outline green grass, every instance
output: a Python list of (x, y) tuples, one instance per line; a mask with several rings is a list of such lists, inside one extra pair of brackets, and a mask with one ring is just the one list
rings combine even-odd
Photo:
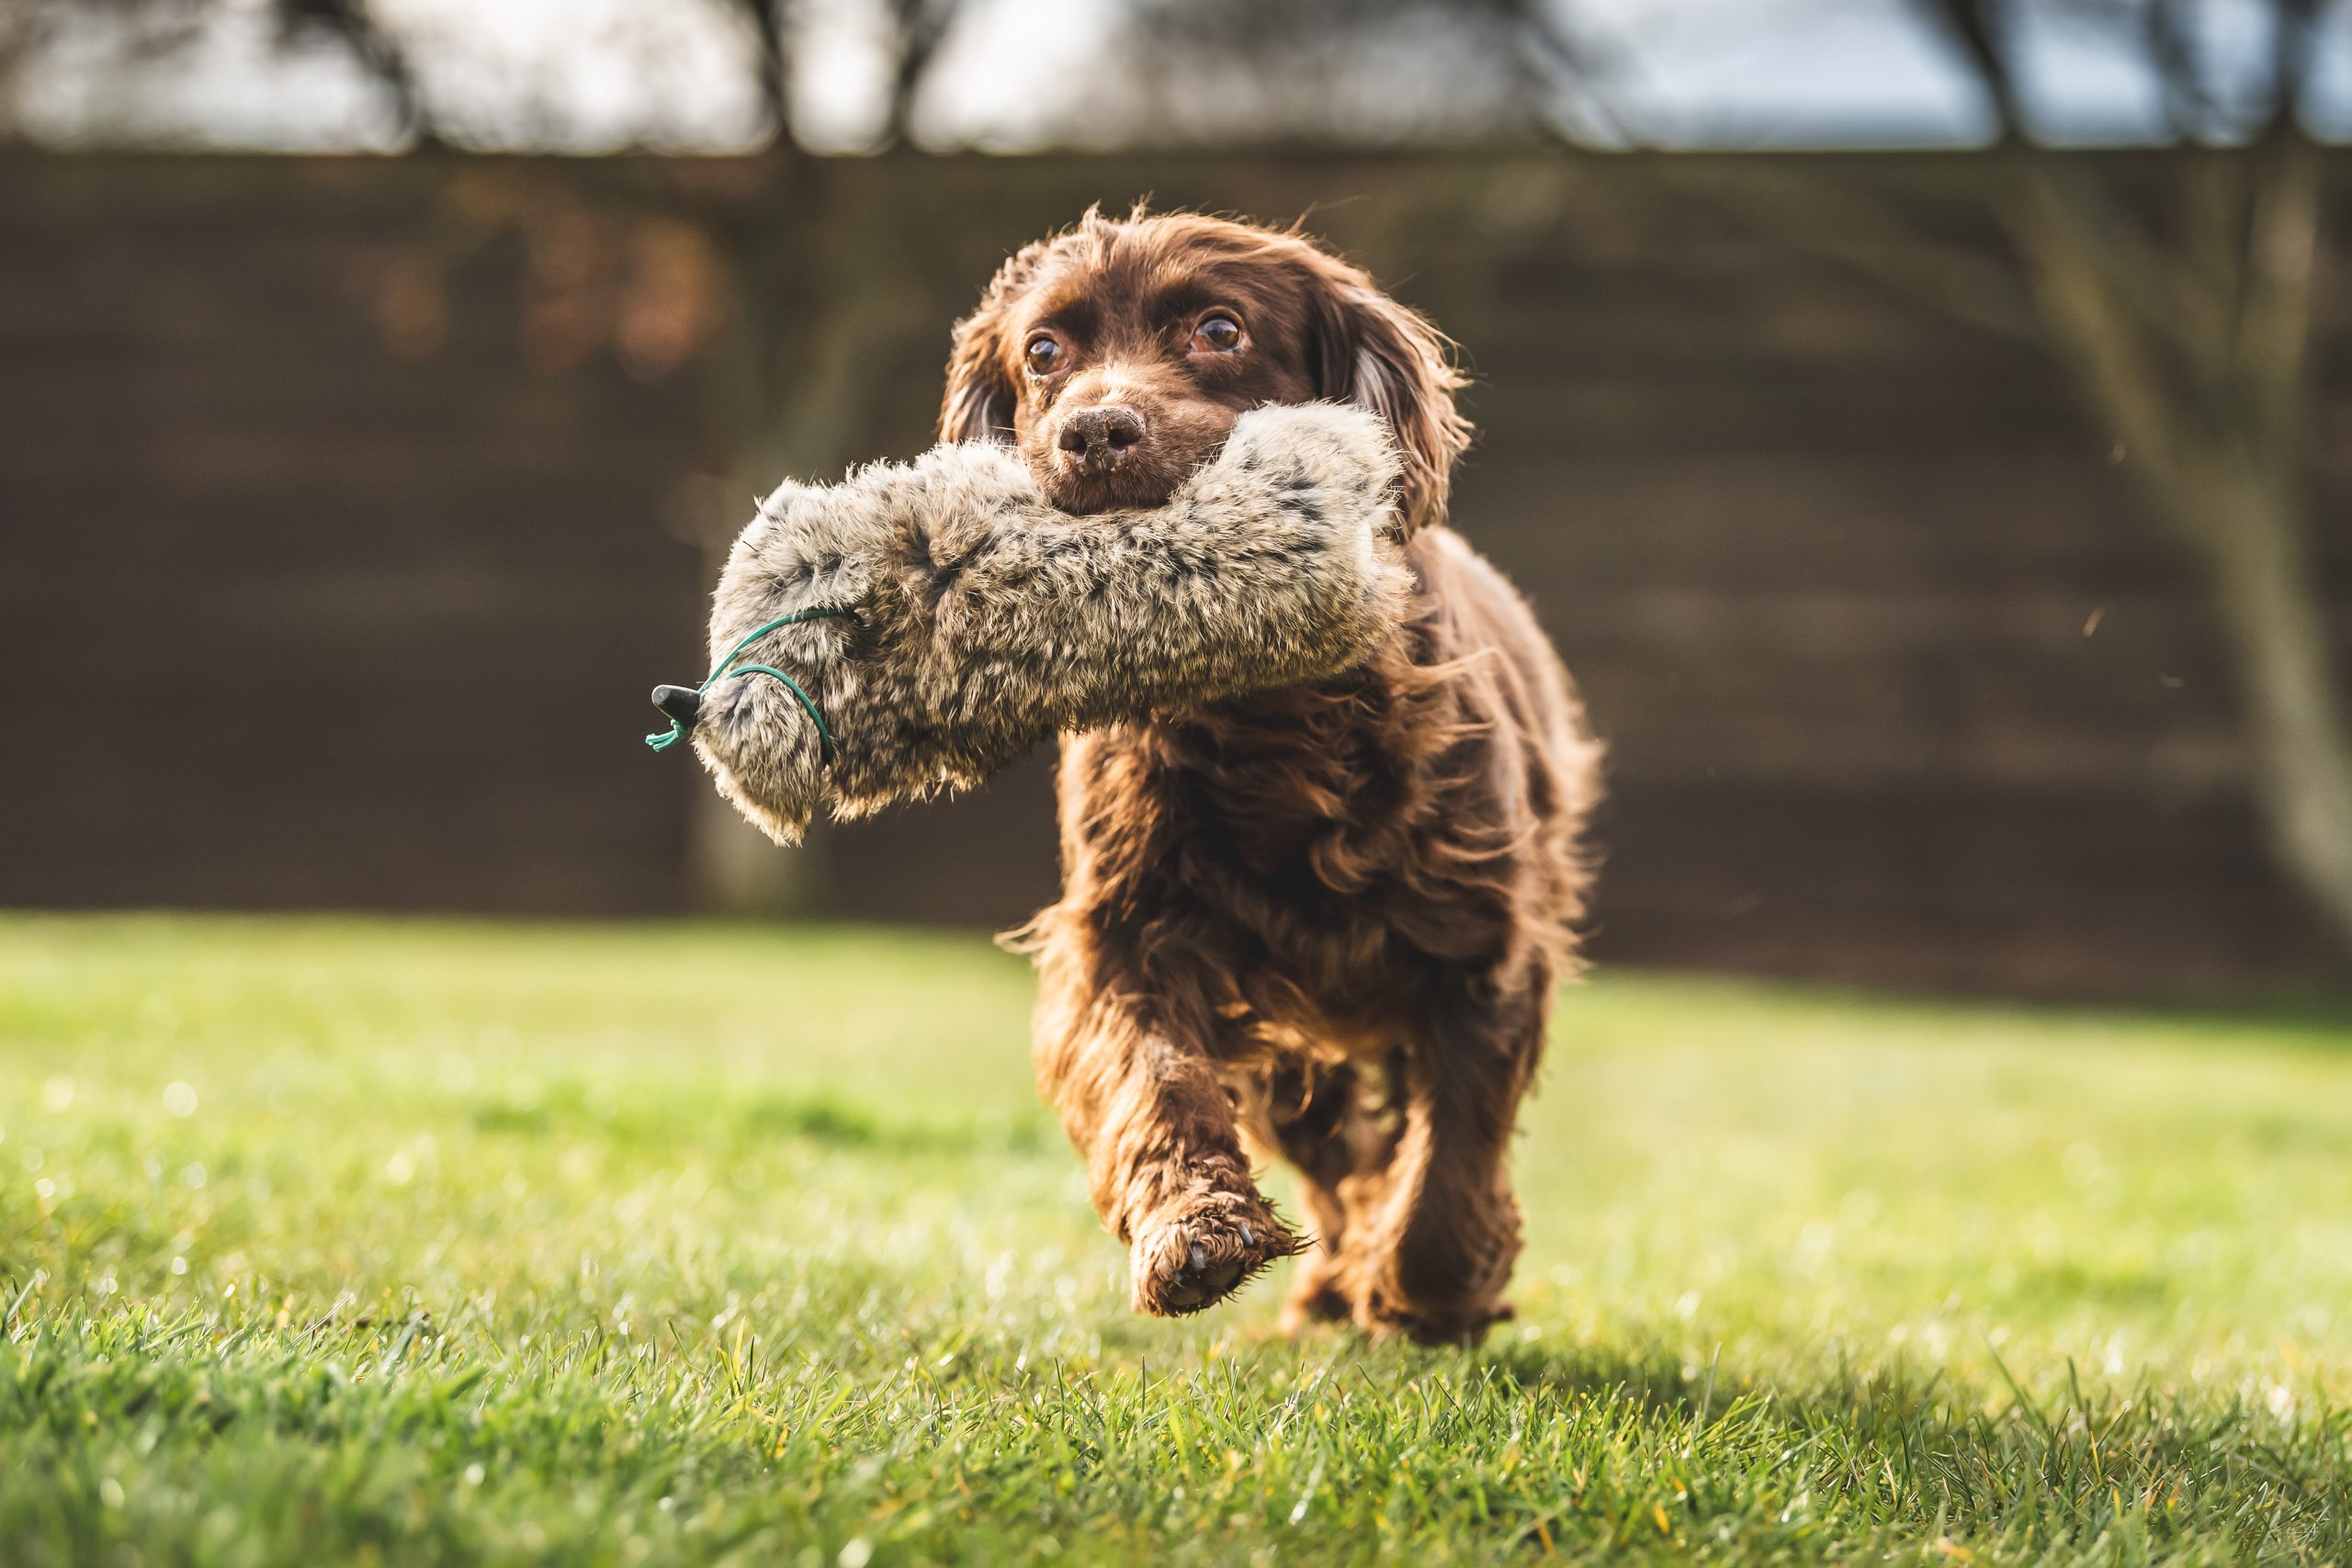
[(15, 918), (0, 937), (0, 1561), (9, 1564), (437, 1562), (1432, 1562), (1650, 1555), (1748, 1561), (2347, 1561), (2352, 1544), (2352, 1044), (2343, 1019), (2144, 1016), (1918, 1005), (1689, 980), (1607, 976), (1567, 994), (1517, 1162), (1531, 1221), (1512, 1323), (1471, 1355), (1271, 1334), (1280, 1278), (1206, 1317), (1169, 1325), (1125, 1314), (1124, 1258), (1087, 1213), (1079, 1170), (1027, 1079), (1027, 971), (976, 939), (707, 928), (545, 928)]

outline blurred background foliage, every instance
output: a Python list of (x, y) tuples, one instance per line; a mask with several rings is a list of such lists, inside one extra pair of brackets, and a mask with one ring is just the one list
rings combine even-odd
[[(1533, 299), (1667, 267), (1705, 343), (1677, 344), (1673, 302), (1650, 299), (1641, 344), (1574, 334), (1542, 350), (1570, 367), (1541, 423), (1610, 431), (1572, 376), (1589, 356), (1684, 374), (1638, 434), (1654, 464), (1709, 457), (1705, 355), (1740, 309), (1776, 312), (1763, 337), (1881, 333), (1897, 348), (1846, 355), (1846, 401), (1913, 397), (1917, 423), (1868, 451), (1828, 414), (1810, 461), (1890, 472), (1928, 446), (1975, 453), (1959, 485), (2075, 514), (2130, 512), (2146, 555), (2061, 571), (2025, 537), (1992, 556), (1935, 678), (1891, 668), (1822, 734), (1816, 644), (1843, 636), (1856, 666), (1886, 660), (1853, 602), (1767, 606), (1805, 626), (1781, 640), (1753, 734), (1713, 717), (1722, 754), (1648, 739), (1668, 708), (1746, 715), (1758, 694), (1641, 687), (1639, 649), (1585, 646), (1600, 518), (1574, 436), (1512, 430), (1514, 388), (1498, 374), (1477, 408), (1493, 436), (1464, 488), (1464, 522), (1534, 593), (1620, 747), (1621, 904), (1604, 898), (1603, 948), (1630, 957), (2006, 987), (2122, 989), (2343, 977), (2352, 961), (2352, 737), (2345, 685), (2352, 423), (2340, 355), (2342, 139), (2352, 128), (2352, 7), (2312, 0), (1137, 0), (1077, 6), (1035, 0), (0, 0), (0, 127), (31, 280), (70, 276), (104, 318), (103, 233), (151, 232), (124, 298), (162, 299), (155, 336), (172, 339), (171, 285), (300, 243), (253, 182), (277, 180), (284, 209), (368, 211), (308, 255), (385, 363), (482, 374), (475, 312), (497, 291), (521, 366), (539, 378), (618, 374), (610, 418), (658, 429), (611, 503), (712, 555), (773, 479), (919, 446), (946, 325), (1004, 250), (1099, 197), (1197, 203), (1329, 231), (1457, 333), (1480, 370), (1537, 340)], [(560, 770), (601, 787), (568, 796), (510, 753), (564, 748), (508, 736), (505, 798), (450, 770), (429, 784), (485, 823), (473, 883), (238, 877), (277, 843), (322, 862), (357, 827), (269, 798), (298, 771), (232, 775), (254, 848), (231, 853), (220, 804), (180, 825), (178, 870), (87, 823), (0, 886), (9, 902), (405, 903), (579, 909), (699, 907), (1011, 919), (1044, 878), (1035, 773), (1008, 785), (1014, 804), (780, 858), (675, 782), (610, 787), (610, 759)], [(2001, 764), (1970, 694), (2010, 644), (1997, 622), (2041, 592), (2086, 645), (2114, 605), (2168, 571), (2197, 586), (2199, 625), (2140, 650), (2134, 679), (2173, 692), (2201, 660), (2226, 686), (2217, 716), (2038, 715), (2034, 788), (1991, 798), (1922, 782)], [(58, 542), (115, 513), (82, 476), (55, 477), (20, 430), (6, 529), (54, 576), (17, 633), (20, 666), (68, 668), (121, 598), (52, 591), (113, 558)], [(2018, 449), (1943, 417), (1912, 386), (1966, 362), (2031, 425), (2122, 477), (2123, 501), (2006, 466)], [(606, 641), (612, 682), (644, 684), (693, 662), (694, 582), (709, 563), (615, 550), (600, 568), (609, 626), (658, 606), (675, 668), (629, 670), (647, 644)], [(1856, 813), (1875, 702), (1928, 738), (1905, 762), (1911, 815)], [(268, 703), (393, 741), (368, 706), (451, 700), (420, 673), (399, 694), (281, 688)], [(623, 808), (676, 822), (634, 882), (575, 874)], [(2129, 817), (2215, 723), (2228, 752), (2088, 859), (2065, 859), (2086, 819)], [(517, 391), (482, 406), (479, 446), (582, 440)], [(1835, 583), (1863, 537), (1838, 526), (1783, 535), (1789, 577)], [(59, 777), (32, 815), (149, 812), (153, 791)], [(252, 251), (175, 254), (172, 211), (237, 213)], [(1709, 793), (1771, 744), (1819, 756), (1765, 792)], [(2026, 846), (2009, 904), (1966, 876), (1989, 841)], [(302, 153), (274, 167), (237, 159), (234, 189), (153, 152)], [(155, 408), (160, 380), (126, 358), (92, 406)], [(1734, 519), (1758, 500), (1728, 469), (1684, 506)], [(439, 502), (512, 517), (515, 498), (453, 473)], [(1926, 494), (1847, 502), (1862, 519), (1967, 511)], [(929, 873), (945, 854), (968, 858), (991, 893), (939, 897)], [(356, 536), (381, 525), (331, 496), (304, 502), (316, 527)], [(107, 775), (135, 773), (164, 730), (130, 724)], [(2052, 760), (2121, 725), (2106, 773)], [(1754, 940), (1844, 864), (1855, 884)], [(514, 825), (536, 800), (560, 819), (524, 852)], [(401, 663), (398, 615), (354, 660)], [(358, 767), (401, 771), (355, 739), (322, 791)], [(58, 170), (74, 159), (120, 176), (103, 197)], [(1690, 613), (1720, 621), (1757, 606), (1722, 593)], [(516, 609), (478, 582), (481, 613), (512, 626)], [(295, 642), (209, 660), (286, 663)], [(532, 636), (594, 640), (594, 625), (545, 623)], [(384, 845), (428, 831), (376, 815)], [(391, 581), (356, 557), (334, 581)], [(2160, 897), (2132, 868), (2174, 864)], [(179, 779), (220, 761), (193, 741)], [(63, 395), (28, 370), (20, 397)], [(235, 698), (184, 687), (177, 707)]]

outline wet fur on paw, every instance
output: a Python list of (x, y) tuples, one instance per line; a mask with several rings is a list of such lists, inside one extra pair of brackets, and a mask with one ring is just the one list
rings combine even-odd
[(1457, 1204), (1448, 1211), (1449, 1224), (1432, 1235), (1428, 1215), (1398, 1208), (1386, 1218), (1380, 1239), (1356, 1265), (1354, 1322), (1375, 1337), (1401, 1334), (1423, 1345), (1476, 1345), (1492, 1325), (1514, 1315), (1503, 1294), (1521, 1246), (1518, 1205), (1506, 1190), (1490, 1201), (1476, 1207)]
[(1137, 1227), (1131, 1250), (1132, 1305), (1136, 1312), (1159, 1316), (1185, 1315), (1206, 1309), (1238, 1291), (1271, 1263), (1302, 1251), (1304, 1244), (1260, 1197), (1222, 1193), (1194, 1201), (1169, 1216)]
[(1425, 1313), (1377, 1299), (1359, 1306), (1355, 1320), (1358, 1327), (1375, 1338), (1402, 1336), (1419, 1345), (1442, 1348), (1476, 1347), (1495, 1324), (1511, 1320), (1516, 1312), (1507, 1301), (1472, 1307), (1457, 1306)]

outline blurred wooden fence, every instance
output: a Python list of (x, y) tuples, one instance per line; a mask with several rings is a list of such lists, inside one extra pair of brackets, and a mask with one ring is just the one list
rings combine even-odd
[[(949, 326), (1004, 252), (1098, 201), (1196, 205), (1308, 225), (1367, 263), (1463, 342), (1483, 436), (1460, 484), (1456, 522), (1532, 595), (1613, 748), (1597, 951), (1611, 959), (2032, 992), (2184, 991), (2336, 976), (2319, 931), (2262, 852), (2226, 683), (2195, 581), (2148, 525), (2062, 376), (2038, 353), (1952, 324), (1797, 249), (1759, 240), (1650, 163), (1464, 156), (1408, 159), (881, 160), (797, 164), (50, 159), (0, 164), (0, 900), (10, 904), (372, 908), (609, 914), (691, 908), (729, 866), (792, 866), (809, 909), (859, 917), (1009, 923), (1051, 895), (1052, 836), (1042, 758), (971, 800), (830, 832), (798, 861), (745, 861), (711, 822), (693, 764), (644, 751), (648, 686), (697, 672), (708, 543), (741, 521), (754, 483), (924, 446)], [(1951, 231), (1980, 230), (1970, 160), (1876, 158), (1721, 164), (1717, 175), (1872, 182)], [(2352, 626), (2352, 383), (2332, 338), (2318, 471), (2338, 623)]]

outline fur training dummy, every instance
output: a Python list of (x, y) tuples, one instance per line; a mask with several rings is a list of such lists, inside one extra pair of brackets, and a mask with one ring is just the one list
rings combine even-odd
[(980, 781), (1048, 737), (1334, 674), (1369, 657), (1399, 625), (1410, 589), (1391, 497), (1398, 466), (1383, 424), (1357, 408), (1313, 403), (1244, 413), (1219, 456), (1189, 477), (1162, 506), (1077, 517), (1050, 506), (1013, 452), (990, 443), (944, 446), (906, 465), (871, 465), (834, 487), (781, 486), (735, 543), (716, 593), (709, 637), (716, 671), (701, 689), (665, 687), (655, 697), (678, 733), (688, 733), (724, 795), (776, 840), (797, 842), (821, 800), (842, 818)]

